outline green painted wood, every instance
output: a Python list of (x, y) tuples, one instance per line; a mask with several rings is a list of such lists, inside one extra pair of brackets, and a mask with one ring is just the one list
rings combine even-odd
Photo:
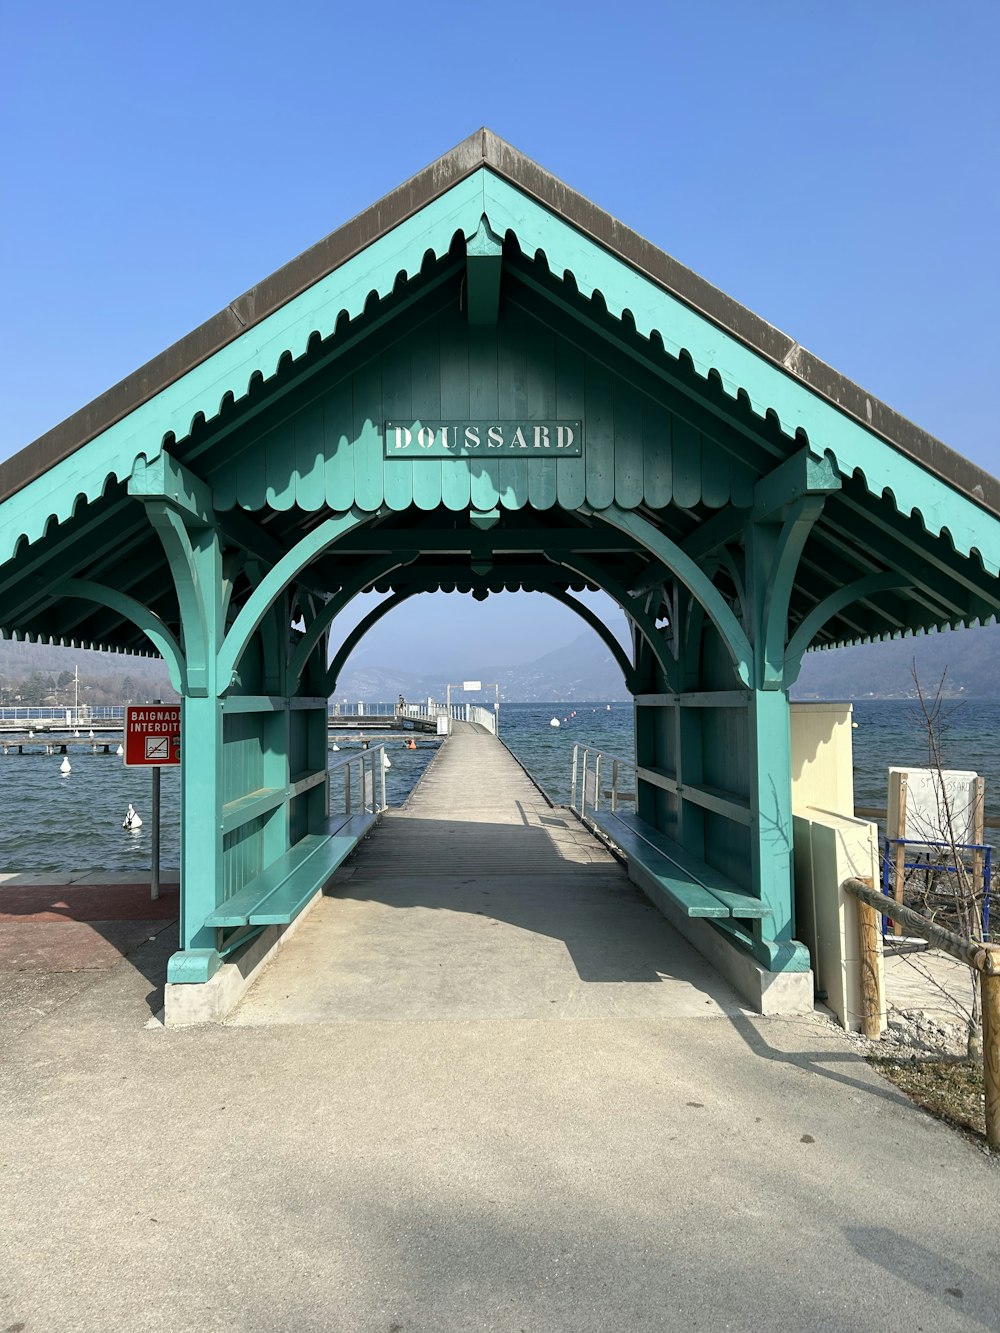
[(221, 897), (226, 900), (242, 889), (245, 884), (259, 873), (265, 863), (264, 844), (264, 832), (271, 815), (257, 815), (240, 823), (230, 831), (223, 833), (222, 846), (222, 874)]
[[(556, 340), (554, 332), (534, 320), (528, 320), (525, 329), (525, 387), (527, 411), (531, 417), (543, 420), (555, 417), (558, 401), (555, 382)], [(546, 479), (537, 475), (534, 465), (526, 470), (525, 481), (517, 496), (518, 505), (524, 504), (541, 506), (551, 488)]]
[(615, 382), (614, 403), (615, 502), (625, 509), (635, 509), (643, 502), (643, 457), (645, 446), (642, 430), (642, 400), (638, 392), (630, 385), (619, 379)]
[(308, 835), (268, 866), (235, 894), (223, 902), (208, 915), (206, 925), (215, 928), (228, 928), (248, 924), (250, 914), (263, 900), (280, 887), (291, 874), (305, 866), (311, 857), (319, 852), (326, 840), (323, 835)]
[(748, 711), (748, 756), (750, 763), (750, 794), (752, 818), (750, 829), (750, 855), (752, 882), (759, 897), (772, 910), (772, 939), (791, 940), (793, 933), (791, 769), (788, 695), (779, 690), (753, 690)]
[(215, 499), (210, 487), (165, 450), (157, 457), (148, 462), (144, 457), (137, 459), (128, 482), (128, 493), (137, 498), (167, 500), (178, 510), (203, 525), (212, 525), (215, 519)]
[(688, 849), (642, 820), (635, 813), (618, 811), (616, 816), (620, 825), (626, 827), (642, 842), (661, 854), (679, 870), (708, 891), (726, 907), (730, 916), (748, 919), (767, 919), (771, 914), (768, 906)]
[(157, 615), (136, 599), (116, 590), (90, 580), (65, 579), (51, 588), (52, 593), (69, 598), (79, 598), (112, 608), (142, 629), (167, 665), (171, 683), (177, 692), (182, 694), (186, 683), (186, 667), (184, 655), (176, 638)]
[(400, 552), (398, 556), (376, 557), (367, 562), (363, 570), (345, 581), (342, 587), (323, 605), (317, 610), (309, 622), (301, 640), (293, 649), (288, 665), (288, 678), (292, 687), (296, 689), (312, 653), (325, 639), (327, 631), (336, 618), (359, 593), (372, 587), (378, 580), (399, 569), (417, 557), (415, 552)]
[[(528, 402), (526, 332), (526, 318), (519, 308), (505, 309), (498, 332), (497, 364), (498, 400), (503, 402), (503, 415), (515, 420), (531, 420)], [(509, 456), (500, 459), (498, 471), (498, 501), (504, 508), (517, 509), (527, 502), (528, 460)]]
[[(496, 327), (474, 327), (469, 329), (470, 416), (474, 419), (500, 417), (498, 375), (498, 341)], [(487, 454), (470, 460), (470, 501), (474, 508), (484, 512), (498, 506), (500, 494), (499, 476), (500, 460)]]
[[(469, 355), (468, 334), (456, 312), (440, 319), (440, 396), (436, 399), (428, 385), (426, 389), (428, 404), (439, 403), (441, 416), (445, 420), (461, 421), (471, 419), (471, 385), (469, 381)], [(423, 480), (424, 467), (419, 470), (421, 487), (428, 487), (423, 500), (416, 499), (421, 509), (433, 509), (439, 501), (453, 511), (463, 511), (469, 507), (469, 498), (472, 494), (472, 474), (467, 461), (460, 459), (443, 459), (440, 464), (439, 478)], [(434, 468), (439, 466), (429, 462), (425, 467)]]
[(13, 552), (22, 530), (33, 541), (43, 532), (51, 515), (61, 522), (71, 514), (78, 494), (90, 502), (100, 496), (109, 475), (124, 481), (138, 456), (159, 450), (165, 438), (185, 439), (199, 415), (209, 423), (217, 419), (228, 394), (239, 404), (247, 394), (252, 376), (259, 375), (269, 382), (284, 356), (303, 357), (314, 334), (325, 340), (334, 333), (341, 310), (352, 319), (363, 312), (372, 292), (381, 298), (391, 294), (401, 273), (411, 278), (420, 272), (428, 250), (440, 257), (448, 254), (456, 229), (475, 234), (482, 215), (483, 172), (476, 172), (329, 274), (170, 385), (13, 497), (19, 502), (6, 513), (14, 525), (0, 524), (0, 564)]
[(671, 501), (673, 494), (673, 471), (672, 416), (663, 405), (648, 397), (642, 399), (644, 452), (643, 461), (643, 482), (645, 503), (655, 509), (665, 508)]
[(252, 375), (271, 381), (282, 356), (303, 357), (313, 336), (330, 337), (340, 311), (359, 314), (372, 291), (385, 296), (395, 286), (399, 272), (416, 273), (427, 249), (444, 255), (457, 226), (469, 235), (479, 229), (484, 200), (490, 225), (498, 236), (511, 226), (527, 248), (543, 248), (555, 272), (570, 271), (585, 297), (599, 289), (613, 317), (628, 308), (642, 337), (657, 333), (671, 357), (686, 351), (699, 375), (715, 374), (731, 399), (741, 390), (760, 417), (770, 408), (789, 440), (801, 429), (817, 452), (830, 451), (841, 474), (860, 474), (874, 497), (891, 488), (903, 514), (918, 511), (931, 534), (947, 528), (962, 555), (978, 549), (991, 575), (1000, 567), (1000, 526), (994, 518), (804, 386), (655, 285), (650, 280), (486, 169), (473, 175), (204, 362), (11, 499), (0, 534), (0, 561), (9, 557), (22, 535), (35, 541), (53, 516), (60, 522), (69, 516), (79, 496), (95, 500), (109, 477), (126, 478), (136, 458), (171, 434), (183, 440), (199, 413), (214, 423), (228, 394), (242, 404)]
[(673, 425), (673, 500), (681, 508), (691, 508), (702, 501), (702, 438), (699, 431), (682, 418), (675, 418)]
[(703, 504), (713, 509), (720, 509), (729, 502), (731, 490), (732, 461), (728, 454), (712, 440), (701, 435), (701, 492)]
[(754, 524), (748, 545), (752, 574), (750, 579), (759, 585), (750, 600), (752, 607), (762, 607), (756, 646), (757, 683), (765, 688), (784, 688), (785, 649), (788, 637), (788, 612), (804, 546), (823, 510), (823, 496), (807, 496), (791, 504), (780, 531), (773, 525), (776, 535), (775, 546), (764, 566), (757, 569), (757, 556), (761, 549), (759, 530), (772, 525)]
[(298, 508), (307, 512), (315, 512), (325, 505), (325, 419), (323, 398), (318, 396), (300, 411), (296, 418), (295, 443), (295, 503)]
[(609, 505), (595, 516), (638, 539), (649, 552), (670, 568), (702, 605), (718, 630), (731, 655), (738, 678), (748, 685), (753, 663), (753, 650), (742, 627), (721, 595), (701, 568), (677, 545), (638, 514), (625, 511), (614, 505)]
[[(582, 419), (584, 400), (585, 357), (580, 349), (561, 337), (556, 343), (555, 384), (557, 419), (568, 420)], [(557, 504), (563, 509), (576, 511), (586, 500), (586, 458), (575, 459), (560, 459), (557, 464)], [(586, 453), (586, 422), (584, 422), (584, 453)]]
[[(412, 384), (411, 411), (415, 418), (431, 420), (458, 419), (468, 410), (469, 388), (467, 334), (456, 311), (450, 319), (429, 321), (411, 344)], [(420, 509), (428, 511), (443, 503), (450, 509), (465, 509), (469, 502), (469, 469), (461, 459), (426, 459), (413, 466), (413, 500)], [(453, 412), (453, 405), (460, 410)]]
[(614, 462), (614, 380), (610, 373), (592, 358), (587, 358), (585, 369), (586, 474), (587, 502), (594, 507), (601, 509), (613, 502), (615, 481)]
[(325, 471), (326, 503), (329, 508), (340, 511), (347, 511), (355, 502), (354, 462), (352, 448), (353, 416), (353, 382), (348, 378), (333, 385), (324, 395)]
[(1000, 523), (972, 501), (943, 485), (931, 474), (778, 367), (662, 289), (645, 276), (490, 171), (484, 171), (485, 212), (494, 231), (502, 235), (510, 227), (523, 244), (544, 250), (551, 271), (573, 273), (582, 296), (590, 297), (599, 290), (611, 315), (619, 319), (627, 308), (637, 333), (648, 339), (655, 332), (672, 358), (686, 352), (699, 376), (714, 374), (731, 400), (742, 391), (761, 420), (770, 409), (789, 440), (802, 430), (815, 452), (831, 451), (840, 475), (862, 474), (872, 496), (891, 490), (902, 513), (919, 511), (929, 531), (936, 534), (946, 527), (963, 555), (978, 549), (990, 573), (1000, 571)]
[(817, 604), (798, 626), (788, 642), (784, 660), (784, 681), (786, 688), (795, 683), (801, 668), (802, 657), (821, 629), (827, 622), (846, 607), (873, 593), (911, 586), (911, 575), (890, 573), (869, 575), (835, 590)]
[(362, 510), (369, 512), (377, 510), (383, 499), (382, 385), (381, 380), (381, 359), (376, 359), (361, 368), (353, 377), (354, 410), (351, 451), (354, 459), (354, 503)]
[(304, 537), (269, 571), (244, 604), (228, 632), (219, 653), (217, 672), (220, 692), (229, 688), (243, 653), (252, 636), (274, 601), (309, 563), (335, 543), (338, 537), (350, 531), (367, 520), (367, 516), (357, 512), (349, 512), (326, 519)]
[(297, 870), (292, 872), (269, 896), (252, 909), (249, 919), (251, 925), (274, 925), (289, 924), (325, 885), (356, 847), (359, 840), (357, 836), (338, 835), (325, 838), (320, 849)]
[(225, 808), (247, 797), (248, 793), (258, 794), (265, 786), (264, 753), (264, 719), (256, 713), (225, 713), (223, 728), (222, 800)]
[(757, 474), (751, 466), (736, 459), (731, 458), (729, 463), (730, 471), (730, 502), (735, 508), (746, 509), (751, 507), (753, 500), (753, 492), (757, 478)]
[[(412, 381), (411, 344), (408, 339), (402, 339), (385, 349), (381, 357), (382, 399), (380, 411), (382, 419), (409, 420), (412, 414)], [(407, 458), (390, 458), (384, 460), (384, 501), (390, 508), (399, 511), (407, 508), (413, 503), (414, 495), (413, 463)]]
[(673, 861), (669, 860), (617, 817), (611, 814), (599, 813), (591, 817), (626, 854), (629, 876), (655, 898), (659, 894), (663, 894), (688, 917), (708, 919), (728, 918), (731, 914), (729, 908), (718, 898)]
[(266, 437), (262, 437), (239, 456), (236, 462), (236, 491), (238, 504), (248, 510), (256, 511), (263, 507), (266, 488), (266, 469), (265, 465)]
[(495, 326), (498, 318), (502, 262), (502, 238), (492, 233), (484, 217), (475, 235), (467, 241), (466, 287), (465, 297), (469, 324), (475, 326)]
[(296, 457), (295, 437), (297, 417), (291, 417), (269, 432), (264, 440), (265, 478), (265, 503), (268, 507), (285, 512), (295, 505), (296, 473), (295, 469)]
[(213, 948), (204, 948), (175, 953), (168, 961), (166, 981), (170, 984), (196, 984), (208, 982), (217, 972), (222, 960), (218, 952)]
[(222, 790), (222, 715), (216, 697), (189, 697), (182, 700), (182, 729), (185, 760), (181, 766), (182, 824), (181, 908), (180, 939), (182, 950), (214, 947), (214, 937), (205, 925), (205, 919), (214, 908), (224, 879), (221, 824)]
[(655, 617), (647, 612), (640, 600), (630, 597), (626, 589), (608, 574), (604, 565), (598, 560), (575, 554), (567, 554), (559, 561), (563, 567), (574, 571), (606, 592), (623, 610), (650, 649), (666, 681), (676, 687), (676, 664), (671, 657), (668, 644), (663, 634), (656, 626)]

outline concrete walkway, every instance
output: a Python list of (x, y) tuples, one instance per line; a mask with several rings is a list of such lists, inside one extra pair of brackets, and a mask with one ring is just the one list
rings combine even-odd
[(229, 1021), (246, 1025), (339, 1021), (703, 1017), (742, 1012), (742, 1003), (630, 882), (621, 864), (568, 812), (552, 809), (508, 751), (489, 734), (460, 722), (403, 809), (388, 812), (378, 830), (356, 854), (347, 873), (338, 875), (327, 898), (317, 905)]
[[(520, 796), (518, 873), (493, 877), (488, 908), (472, 889), (479, 849), (502, 825), (468, 790), (455, 799), (452, 846), (442, 847), (417, 801), (376, 835), (323, 913), (340, 917), (350, 968), (327, 962), (337, 1004), (299, 1024), (281, 1017), (278, 989), (250, 998), (237, 1024), (179, 1031), (146, 1025), (158, 1007), (171, 932), (147, 940), (115, 967), (95, 970), (57, 1006), (26, 1014), (0, 1050), (0, 1333), (96, 1333), (113, 1325), (137, 1333), (445, 1333), (464, 1329), (518, 1333), (657, 1333), (694, 1330), (995, 1330), (1000, 1302), (998, 1164), (922, 1113), (869, 1069), (825, 1018), (758, 1019), (717, 993), (687, 1013), (695, 963), (664, 954), (659, 918), (642, 912), (604, 855), (537, 797)], [(387, 894), (373, 870), (410, 836), (426, 836), (426, 859)], [(433, 931), (443, 948), (438, 987), (427, 981)], [(483, 767), (501, 810), (506, 777)], [(445, 764), (430, 769), (424, 796), (448, 777)], [(295, 967), (271, 974), (295, 997)], [(400, 921), (389, 945), (375, 937)]]

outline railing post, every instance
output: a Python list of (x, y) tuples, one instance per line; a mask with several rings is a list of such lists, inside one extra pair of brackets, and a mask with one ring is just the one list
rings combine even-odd
[(579, 744), (574, 742), (573, 749), (572, 764), (571, 787), (571, 808), (576, 810), (577, 796), (577, 784)]
[(982, 1026), (985, 1116), (987, 1140), (991, 1150), (1000, 1150), (1000, 970), (993, 971), (994, 966), (1000, 969), (1000, 946), (986, 946), (994, 965), (988, 969), (984, 967), (979, 974), (982, 1016)]
[(351, 812), (351, 774), (352, 760), (348, 759), (344, 766), (344, 776), (345, 792), (344, 811), (345, 815), (350, 816)]
[(598, 752), (595, 761), (594, 803), (594, 811), (597, 812), (600, 807), (601, 789), (600, 789), (602, 758), (602, 753)]
[(589, 747), (585, 747), (582, 752), (581, 761), (581, 790), (580, 813), (583, 817), (586, 813), (587, 793), (587, 771), (589, 752)]
[(611, 812), (615, 813), (617, 809), (617, 790), (619, 761), (615, 758), (612, 763), (611, 798)]
[[(880, 916), (877, 910), (859, 899), (855, 899), (858, 925), (862, 1033), (867, 1039), (876, 1040), (881, 1036), (881, 1018), (882, 1004), (880, 984), (879, 949), (881, 930)], [(863, 879), (869, 888), (874, 887), (870, 879)]]
[(382, 758), (380, 762), (381, 774), (380, 784), (381, 796), (379, 809), (384, 811), (387, 807), (386, 796), (386, 769), (384, 759), (384, 746), (382, 752)]

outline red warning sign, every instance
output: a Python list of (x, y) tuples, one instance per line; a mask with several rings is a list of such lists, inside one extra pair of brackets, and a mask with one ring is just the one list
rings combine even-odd
[(180, 705), (127, 705), (125, 717), (124, 765), (129, 766), (151, 767), (166, 765), (180, 765)]

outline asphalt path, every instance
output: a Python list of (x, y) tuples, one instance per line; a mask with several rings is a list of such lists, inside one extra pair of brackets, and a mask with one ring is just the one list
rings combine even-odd
[[(470, 804), (448, 855), (416, 806), (407, 816), (441, 864), (385, 890), (394, 834), (339, 880), (249, 1000), (227, 1025), (168, 1031), (155, 1022), (173, 932), (163, 929), (114, 966), (0, 986), (8, 1021), (0, 1055), (0, 1333), (180, 1332), (389, 1333), (695, 1330), (961, 1330), (1000, 1327), (1000, 1212), (996, 1161), (924, 1114), (870, 1069), (823, 1014), (781, 1019), (752, 1017), (688, 955), (661, 949), (660, 926), (568, 823), (523, 800), (524, 868), (483, 895), (469, 883), (485, 820)], [(576, 919), (538, 830), (583, 879)], [(339, 940), (339, 957), (326, 965), (327, 999), (305, 1001), (295, 978), (312, 967), (308, 994), (318, 990), (325, 939)], [(534, 904), (520, 881), (534, 867), (555, 898)], [(448, 775), (434, 765), (426, 792)]]

